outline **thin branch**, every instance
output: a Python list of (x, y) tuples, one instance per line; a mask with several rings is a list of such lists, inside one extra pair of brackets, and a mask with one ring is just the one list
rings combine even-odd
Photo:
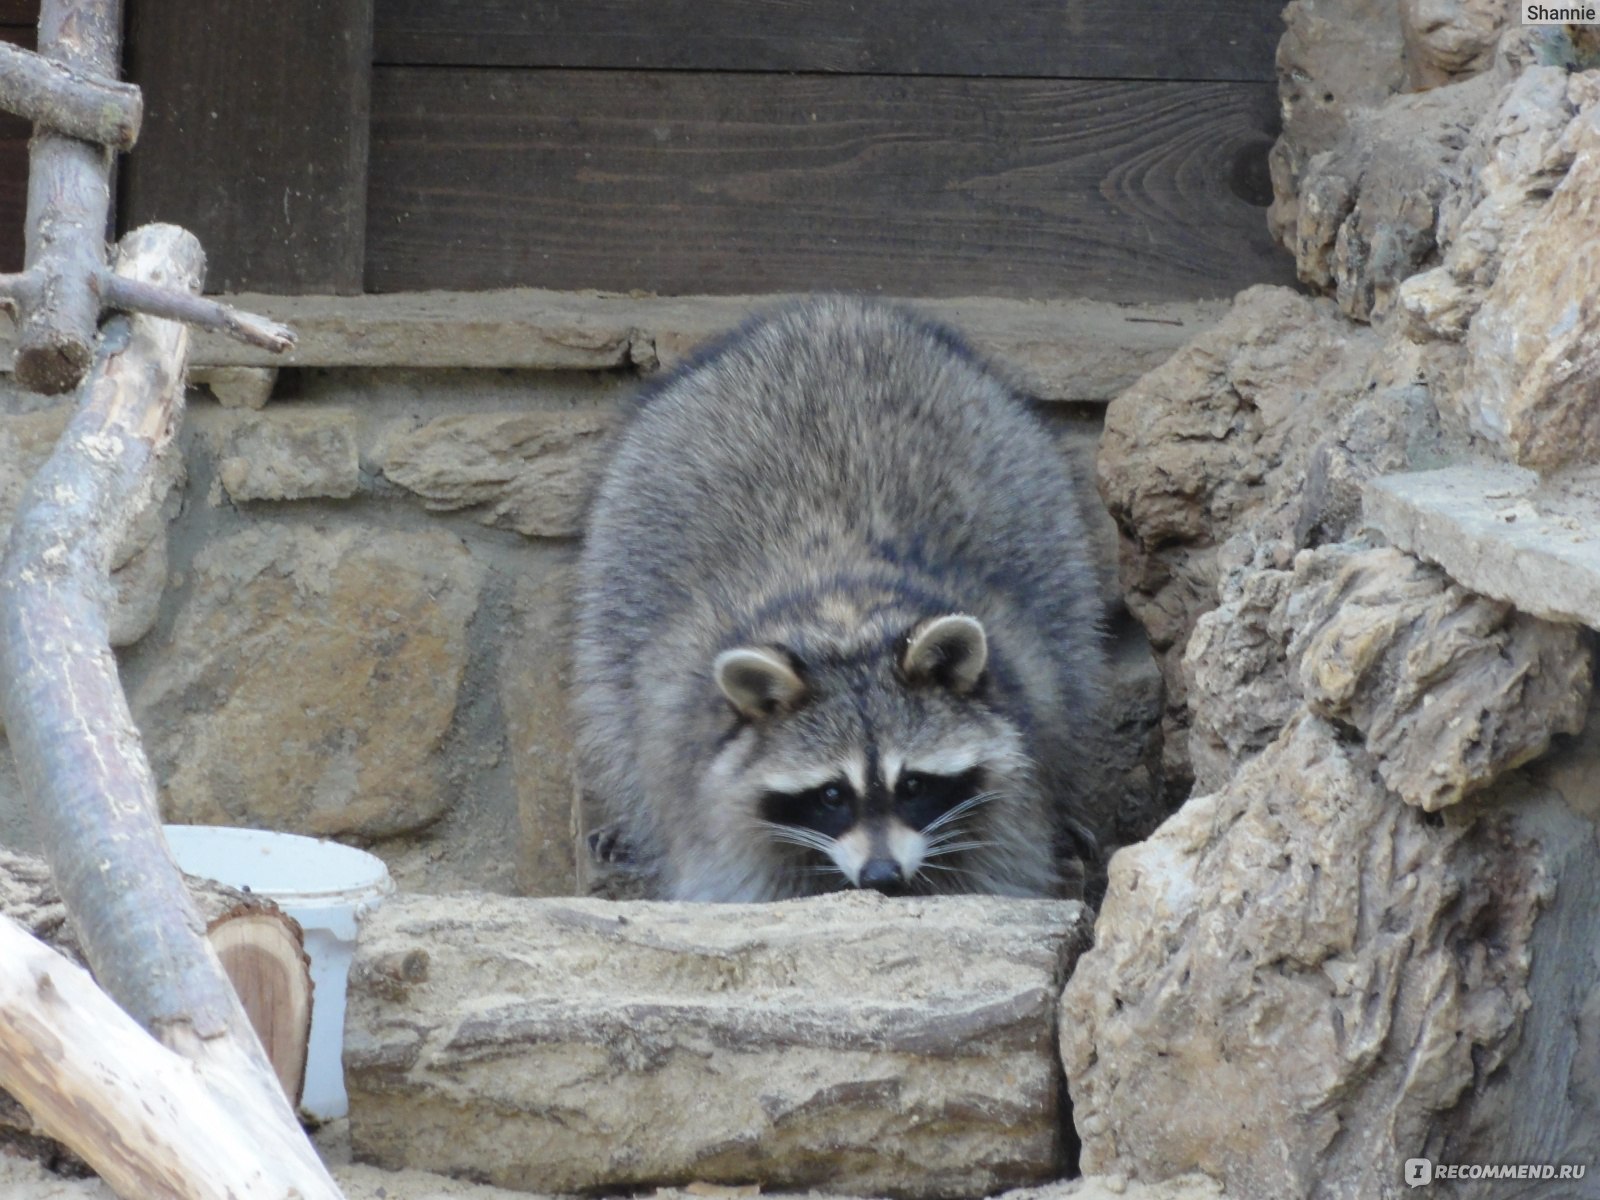
[(239, 311), (223, 304), (190, 294), (178, 292), (124, 276), (107, 273), (101, 280), (102, 293), (109, 308), (178, 320), (205, 329), (224, 332), (241, 341), (278, 353), (294, 349), (296, 336), (292, 329), (260, 316)]
[(142, 96), (138, 86), (87, 73), (0, 40), (0, 110), (9, 111), (50, 130), (124, 151), (135, 145), (142, 118)]

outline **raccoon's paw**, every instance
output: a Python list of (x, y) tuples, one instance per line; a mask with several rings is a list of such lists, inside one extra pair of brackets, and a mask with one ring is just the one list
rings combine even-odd
[(626, 839), (618, 823), (609, 823), (589, 833), (587, 843), (590, 855), (596, 862), (621, 866), (637, 865), (639, 860), (632, 846)]

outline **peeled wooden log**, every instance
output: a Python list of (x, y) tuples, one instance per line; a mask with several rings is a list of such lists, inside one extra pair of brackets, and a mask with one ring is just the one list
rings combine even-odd
[[(213, 881), (190, 876), (184, 880), (211, 942), (288, 1098), (298, 1098), (304, 1079), (311, 1010), (312, 983), (300, 925), (270, 900)], [(0, 912), (75, 965), (84, 966), (85, 959), (45, 860), (0, 848)], [(39, 1123), (0, 1089), (0, 1147), (19, 1148), (25, 1156), (52, 1163), (62, 1157), (61, 1147), (46, 1144)]]
[(972, 1196), (1052, 1178), (1062, 1167), (1063, 1083), (1052, 1026), (1061, 985), (1089, 936), (1090, 916), (1079, 903), (969, 897), (909, 900), (854, 893), (772, 905), (702, 905), (402, 895), (389, 901), (365, 924), (351, 979), (345, 1057), (353, 1151), (358, 1159), (391, 1168), (412, 1167), (541, 1192), (617, 1190), (698, 1182), (920, 1197)]
[(84, 1157), (121, 1197), (180, 1197), (184, 1200), (273, 1200), (306, 1194), (297, 1189), (304, 1172), (291, 1156), (271, 1153), (261, 1142), (262, 1107), (244, 1091), (230, 1085), (235, 1073), (220, 1074), (160, 1045), (95, 986), (88, 973), (26, 933), (19, 924), (0, 913), (0, 1083), (15, 1095), (48, 1133)]

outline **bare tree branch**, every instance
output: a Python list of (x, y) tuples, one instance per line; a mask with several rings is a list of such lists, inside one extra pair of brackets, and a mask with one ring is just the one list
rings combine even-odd
[(109, 272), (103, 280), (102, 291), (108, 307), (125, 311), (142, 313), (180, 321), (205, 329), (224, 332), (243, 342), (277, 352), (293, 349), (296, 342), (294, 331), (266, 318), (243, 312), (205, 298), (158, 287)]
[[(25, 388), (50, 395), (75, 389), (91, 362), (101, 306), (96, 284), (105, 266), (105, 241), (108, 227), (110, 151), (106, 147), (41, 128), (31, 142), (26, 228), (26, 268), (40, 281), (37, 302), (21, 307), (14, 375)], [(70, 68), (100, 77), (115, 77), (119, 63), (121, 4), (116, 0), (42, 0), (39, 26), (38, 53)]]
[(142, 94), (136, 85), (90, 74), (0, 41), (0, 107), (45, 128), (122, 151), (133, 148), (142, 119)]
[[(109, 567), (119, 534), (151, 484), (154, 457), (170, 440), (180, 408), (189, 332), (182, 324), (137, 315), (108, 321), (78, 409), (51, 456), (23, 494), (0, 571), (0, 711), (51, 867), (89, 961), (106, 991), (160, 1041), (216, 1075), (210, 1084), (266, 1121), (263, 1133), (307, 1200), (339, 1195), (297, 1124), (211, 948), (161, 832), (155, 784), (117, 676), (108, 636)], [(197, 288), (203, 255), (194, 237), (172, 226), (151, 226), (124, 238), (118, 271), (164, 288)]]

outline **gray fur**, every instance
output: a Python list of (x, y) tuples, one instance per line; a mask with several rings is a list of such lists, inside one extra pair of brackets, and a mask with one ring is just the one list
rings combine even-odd
[[(941, 746), (980, 746), (987, 800), (961, 816), (965, 848), (917, 875), (914, 890), (1053, 895), (1063, 887), (1053, 845), (1075, 818), (1085, 743), (1092, 737), (1103, 663), (1097, 593), (1075, 485), (1042, 426), (950, 333), (896, 307), (828, 296), (756, 321), (655, 387), (620, 436), (592, 506), (581, 564), (575, 663), (577, 733), (583, 784), (654, 869), (663, 896), (713, 900), (773, 899), (848, 886), (844, 876), (805, 867), (804, 851), (760, 824), (754, 809), (759, 779), (848, 758), (935, 754)], [(942, 648), (927, 641), (905, 661), (928, 622), (955, 614), (979, 621), (947, 624), (952, 647), (983, 667), (980, 680), (928, 678)], [(803, 694), (760, 654), (719, 656), (742, 648), (778, 652), (804, 679)]]

